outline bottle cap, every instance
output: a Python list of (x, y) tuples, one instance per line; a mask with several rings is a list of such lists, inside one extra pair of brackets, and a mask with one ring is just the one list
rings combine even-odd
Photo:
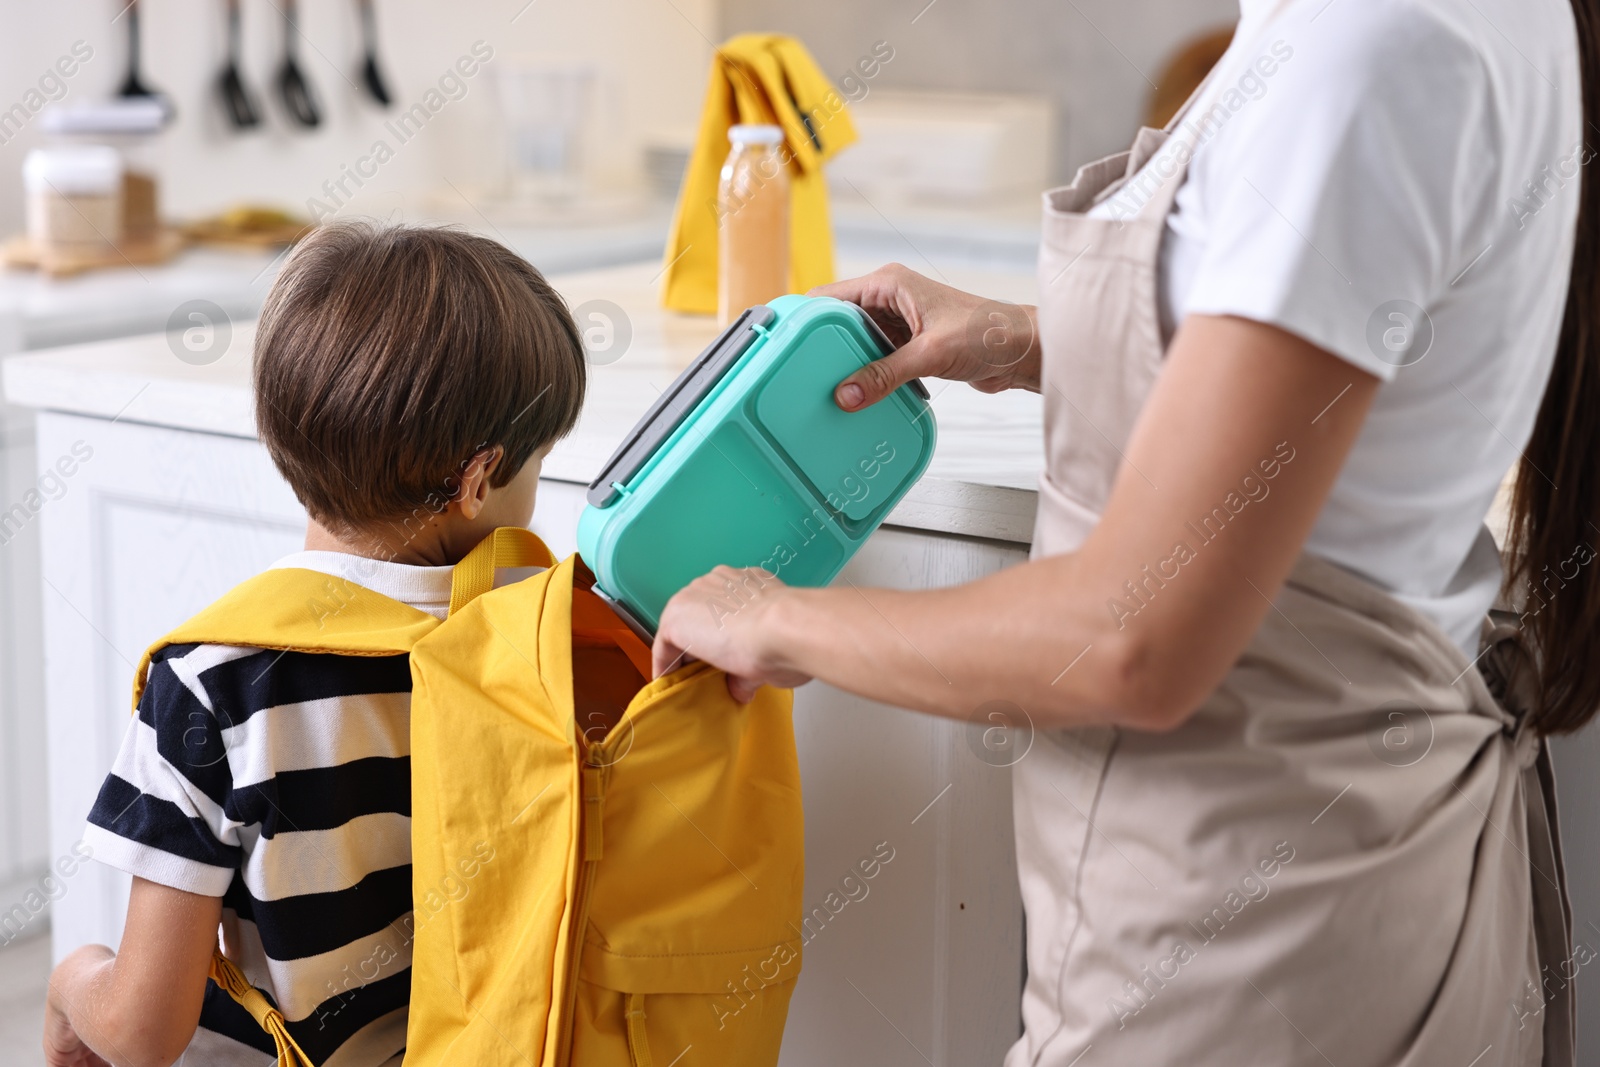
[(784, 136), (781, 127), (775, 125), (753, 124), (736, 124), (729, 127), (728, 136), (730, 143), (738, 145), (773, 145), (782, 143)]

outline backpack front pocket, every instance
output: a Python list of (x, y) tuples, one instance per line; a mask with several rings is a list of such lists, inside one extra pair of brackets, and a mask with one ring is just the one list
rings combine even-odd
[[(790, 998), (799, 970), (799, 945), (797, 941), (752, 954), (755, 964), (734, 959), (689, 962), (677, 980), (658, 983), (671, 988), (639, 992), (640, 980), (664, 969), (659, 962), (637, 970), (624, 961), (609, 958), (595, 945), (587, 945), (578, 987), (571, 1064), (625, 1067), (669, 1067), (699, 1064), (763, 1065), (777, 1063)], [(710, 986), (709, 974), (727, 972), (717, 992), (687, 987)], [(759, 976), (764, 958), (773, 979)], [(790, 962), (781, 966), (776, 962), (780, 956)]]
[(569, 1000), (571, 1044), (563, 1063), (668, 1067), (676, 1062), (756, 1065), (776, 1063), (789, 1001), (802, 962), (799, 923), (804, 862), (803, 823), (789, 693), (763, 689), (749, 706), (731, 701), (723, 673), (701, 667), (646, 690), (602, 743), (589, 748), (583, 772), (583, 838), (585, 863)]

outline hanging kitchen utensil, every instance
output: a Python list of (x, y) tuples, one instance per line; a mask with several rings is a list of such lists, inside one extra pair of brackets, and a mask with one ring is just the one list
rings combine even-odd
[(239, 130), (254, 127), (260, 123), (260, 114), (253, 98), (244, 83), (240, 72), (241, 46), (241, 23), (240, 0), (228, 0), (228, 19), (229, 47), (227, 62), (219, 78), (219, 91), (226, 115), (233, 126)]
[(175, 118), (175, 107), (165, 94), (148, 86), (142, 81), (140, 73), (140, 59), (141, 51), (139, 21), (139, 6), (137, 0), (130, 0), (124, 12), (128, 28), (128, 67), (126, 76), (118, 92), (119, 96), (126, 98), (146, 98), (154, 100), (161, 105), (166, 123)]
[(321, 120), (320, 110), (313, 87), (301, 69), (298, 60), (297, 38), (299, 34), (297, 0), (283, 0), (282, 7), (285, 23), (284, 60), (278, 75), (277, 86), (284, 105), (293, 120), (300, 125), (309, 128), (317, 127)]
[(367, 91), (380, 106), (387, 107), (391, 104), (391, 97), (377, 60), (377, 33), (374, 0), (358, 0), (360, 10), (364, 43), (364, 60), (362, 70), (362, 78)]

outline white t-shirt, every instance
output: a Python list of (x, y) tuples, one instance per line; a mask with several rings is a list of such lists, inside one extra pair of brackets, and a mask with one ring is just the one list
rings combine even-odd
[[(1234, 315), (1283, 327), (1374, 375), (1385, 383), (1308, 540), (1306, 550), (1358, 572), (1431, 618), (1470, 653), (1501, 579), (1500, 560), (1482, 525), (1498, 486), (1527, 443), (1547, 379), (1564, 310), (1585, 148), (1575, 30), (1569, 0), (1291, 0), (1270, 20), (1274, 0), (1241, 0), (1243, 22), (1216, 78), (1188, 117), (1196, 150), (1168, 221), (1159, 276), (1164, 329), (1192, 314)], [(1113, 196), (1092, 212), (1113, 217), (1130, 209)]]
[(296, 568), (319, 571), (346, 580), (443, 619), (448, 615), (453, 567), (412, 565), (333, 551), (308, 550), (294, 553), (275, 562), (271, 569)]
[[(442, 620), (448, 616), (452, 587), (453, 565), (431, 566), (407, 564), (333, 551), (309, 550), (294, 553), (275, 562), (271, 568), (297, 568), (313, 570), (344, 579), (428, 613)], [(538, 567), (496, 568), (494, 583), (495, 589), (522, 580), (544, 569)]]

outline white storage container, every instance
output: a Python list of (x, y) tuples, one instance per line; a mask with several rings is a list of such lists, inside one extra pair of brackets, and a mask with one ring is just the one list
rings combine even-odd
[(123, 161), (117, 150), (105, 145), (73, 145), (32, 149), (24, 160), (23, 172), (27, 203), (27, 226), (30, 240), (40, 249), (78, 252), (109, 248), (120, 239), (122, 227), (122, 201)]

